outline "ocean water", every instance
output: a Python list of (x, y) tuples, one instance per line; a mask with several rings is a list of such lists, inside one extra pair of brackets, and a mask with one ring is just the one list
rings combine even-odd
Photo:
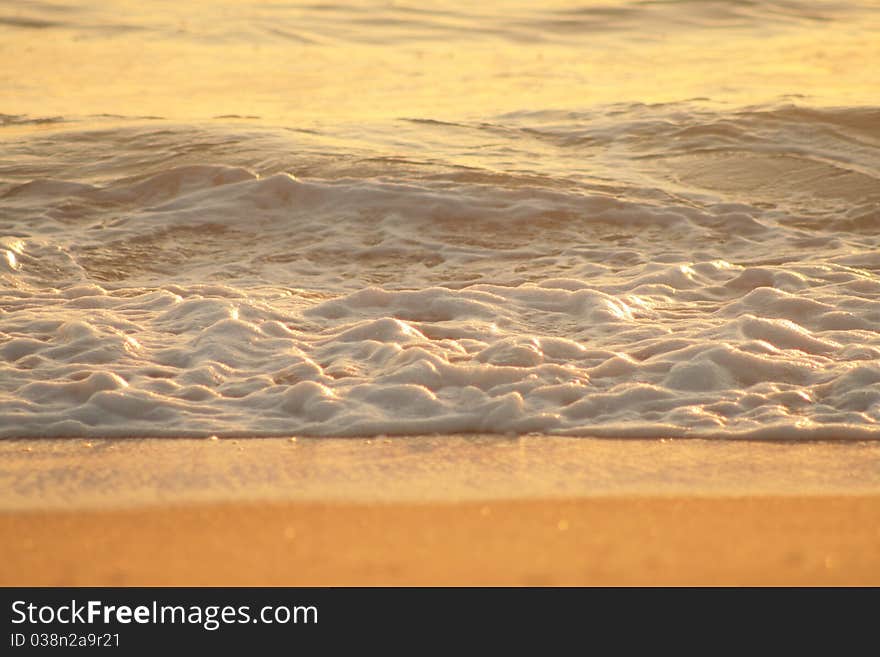
[(211, 436), (363, 436), (469, 432), (592, 436), (782, 439), (877, 439), (880, 430), (880, 3), (787, 1), (439, 2), (256, 3), (224, 0), (219, 2), (0, 2), (0, 437)]

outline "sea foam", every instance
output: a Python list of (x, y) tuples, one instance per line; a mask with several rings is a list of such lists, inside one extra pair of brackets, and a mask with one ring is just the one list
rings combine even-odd
[[(877, 127), (852, 110), (749, 109), (713, 116), (686, 106), (654, 109), (656, 128), (646, 128), (644, 106), (618, 113), (612, 145), (627, 136), (633, 154), (654, 155), (612, 183), (543, 173), (529, 176), (426, 162), (410, 166), (371, 157), (340, 175), (327, 175), (327, 158), (349, 161), (350, 152), (313, 151), (318, 137), (292, 137), (267, 129), (230, 150), (236, 135), (215, 127), (224, 148), (192, 157), (162, 155), (188, 141), (196, 128), (109, 127), (107, 132), (58, 132), (51, 137), (57, 157), (5, 169), (0, 267), (0, 436), (62, 436), (359, 435), (449, 433), (539, 433), (586, 436), (787, 439), (880, 438), (880, 262), (874, 225), (880, 194), (877, 181)], [(798, 195), (786, 196), (784, 187), (715, 184), (709, 167), (695, 179), (678, 160), (679, 149), (735, 140), (750, 154), (767, 153), (762, 130), (822, 151), (822, 165), (855, 170), (844, 189), (801, 187)], [(544, 113), (507, 115), (512, 149), (520, 143), (515, 130), (531, 120), (534, 134), (554, 142), (561, 160), (588, 136), (598, 143), (607, 127), (598, 116)], [(140, 141), (165, 143), (136, 177), (113, 169), (71, 180), (65, 154), (98, 158), (109, 142), (129, 142), (131, 152), (143, 153)], [(817, 132), (833, 127), (819, 142), (807, 141), (791, 122), (814, 121)], [(268, 170), (254, 165), (254, 154), (278, 156)], [(858, 167), (843, 162), (857, 140)], [(22, 137), (10, 148), (27, 151), (30, 137)], [(428, 122), (425, 134), (449, 126)], [(606, 167), (620, 156), (606, 152)]]

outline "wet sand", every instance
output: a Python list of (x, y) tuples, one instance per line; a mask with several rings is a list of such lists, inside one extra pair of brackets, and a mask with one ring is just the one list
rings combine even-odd
[(371, 440), (334, 439), (148, 440), (0, 440), (0, 585), (782, 585), (880, 585), (880, 445), (872, 443), (734, 443), (722, 441), (622, 441), (546, 437), (430, 436)]

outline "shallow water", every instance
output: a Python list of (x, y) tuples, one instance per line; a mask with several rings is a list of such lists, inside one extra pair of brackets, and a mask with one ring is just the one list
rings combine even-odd
[(516, 2), (479, 4), (445, 0), (426, 9), (415, 3), (0, 3), (0, 55), (5, 93), (0, 105), (0, 436), (366, 435), (485, 432), (610, 436), (799, 439), (880, 438), (880, 163), (880, 4), (873, 2)]

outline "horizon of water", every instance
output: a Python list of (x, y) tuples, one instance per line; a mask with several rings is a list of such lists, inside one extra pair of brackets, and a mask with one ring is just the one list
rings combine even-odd
[(880, 107), (880, 2), (718, 1), (440, 3), (370, 2), (315, 4), (199, 0), (185, 3), (0, 2), (0, 55), (4, 62), (0, 129), (0, 437), (223, 436), (293, 435), (350, 436), (468, 433), (776, 439), (874, 439), (880, 437)]

